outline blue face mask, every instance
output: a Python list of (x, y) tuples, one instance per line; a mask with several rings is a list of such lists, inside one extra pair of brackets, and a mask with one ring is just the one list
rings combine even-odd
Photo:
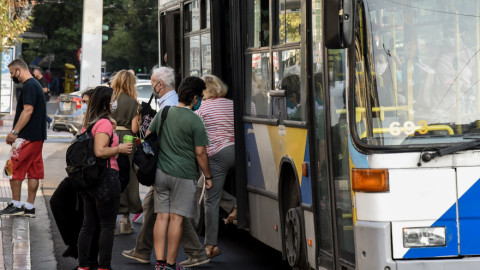
[(197, 96), (197, 104), (193, 106), (192, 111), (195, 111), (199, 109), (201, 105), (201, 98)]
[(81, 110), (83, 114), (85, 114), (87, 110), (88, 106), (88, 104), (84, 103), (83, 103), (81, 107)]

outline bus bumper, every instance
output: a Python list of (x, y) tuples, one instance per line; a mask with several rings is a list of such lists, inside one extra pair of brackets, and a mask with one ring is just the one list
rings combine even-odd
[(436, 270), (440, 269), (445, 270), (476, 270), (480, 269), (480, 257), (448, 258), (443, 259), (395, 260), (392, 259), (391, 227), (389, 222), (379, 222), (357, 221), (355, 226), (356, 264), (356, 270), (370, 270), (374, 269), (385, 270)]

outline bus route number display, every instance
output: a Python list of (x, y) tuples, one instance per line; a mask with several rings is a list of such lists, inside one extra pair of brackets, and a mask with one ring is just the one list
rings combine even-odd
[(390, 134), (393, 136), (398, 136), (402, 134), (402, 131), (406, 136), (411, 135), (415, 133), (416, 131), (420, 134), (425, 135), (428, 131), (428, 126), (426, 121), (424, 120), (420, 120), (417, 124), (417, 125), (412, 121), (404, 121), (403, 125), (399, 122), (396, 121), (391, 123), (389, 127)]

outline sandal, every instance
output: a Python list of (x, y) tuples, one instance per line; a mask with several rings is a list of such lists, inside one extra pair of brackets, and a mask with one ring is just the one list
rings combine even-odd
[(232, 223), (236, 223), (234, 222), (237, 218), (237, 206), (235, 205), (233, 209), (230, 213), (226, 219), (224, 219), (224, 222), (226, 225)]
[(206, 253), (209, 259), (211, 259), (217, 256), (218, 256), (222, 253), (218, 246), (211, 245), (207, 245), (205, 249), (206, 251)]

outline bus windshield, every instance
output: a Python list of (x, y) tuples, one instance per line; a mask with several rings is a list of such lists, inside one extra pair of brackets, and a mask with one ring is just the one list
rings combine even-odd
[[(365, 146), (374, 146), (429, 145), (455, 143), (468, 139), (480, 137), (480, 19), (480, 2), (467, 0), (391, 0), (365, 0), (357, 5), (357, 14), (355, 40), (355, 54), (353, 106), (350, 119), (355, 125), (355, 135)], [(338, 110), (339, 115), (345, 111)]]

